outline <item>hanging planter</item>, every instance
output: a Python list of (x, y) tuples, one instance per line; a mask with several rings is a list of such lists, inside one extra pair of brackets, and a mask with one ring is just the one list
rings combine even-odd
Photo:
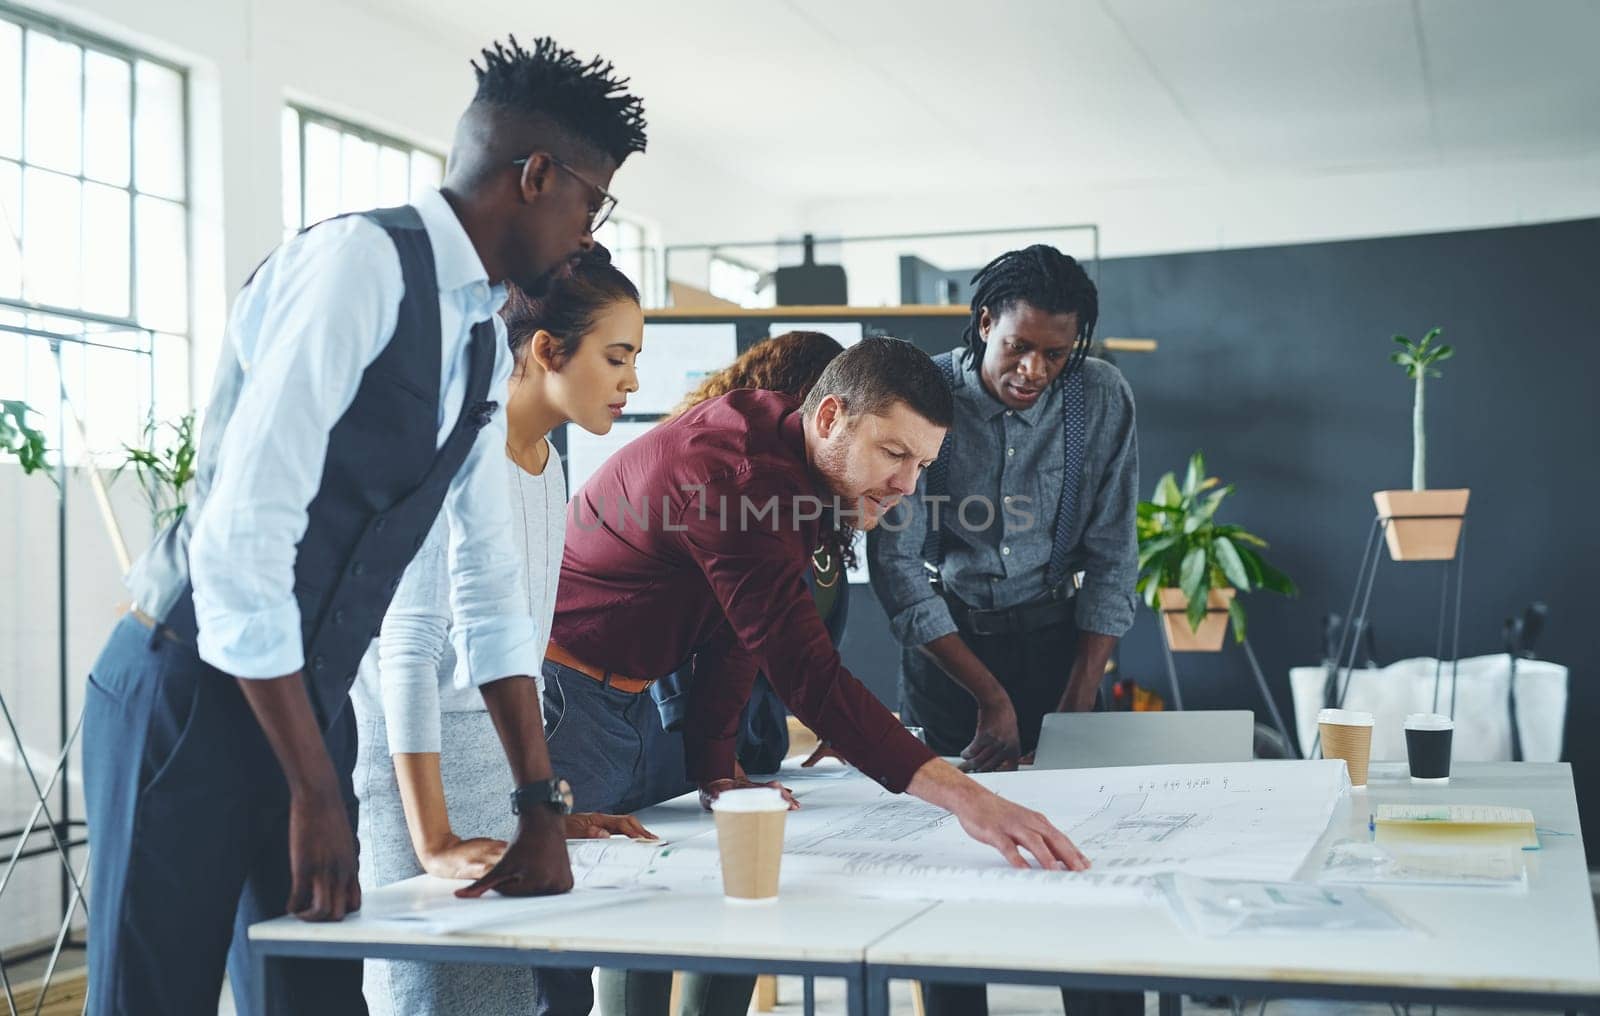
[(1402, 367), (1414, 382), (1412, 490), (1379, 490), (1373, 495), (1378, 517), (1386, 521), (1386, 542), (1393, 561), (1449, 560), (1455, 558), (1469, 498), (1470, 489), (1431, 489), (1426, 488), (1425, 381), (1443, 375), (1434, 365), (1453, 356), (1452, 346), (1432, 343), (1442, 332), (1435, 326), (1416, 344), (1403, 335), (1393, 337), (1402, 348), (1391, 353), (1391, 361)]
[(1189, 618), (1189, 599), (1180, 588), (1161, 588), (1159, 592), (1160, 614), (1168, 643), (1173, 652), (1217, 652), (1221, 650), (1227, 631), (1230, 607), (1237, 593), (1231, 588), (1210, 590), (1207, 595), (1204, 615), (1198, 627), (1192, 627)]
[(1160, 477), (1152, 500), (1139, 503), (1137, 511), (1140, 574), (1135, 587), (1148, 605), (1160, 613), (1169, 646), (1177, 652), (1220, 651), (1230, 620), (1237, 641), (1245, 636), (1245, 609), (1235, 594), (1260, 589), (1293, 596), (1296, 592), (1293, 582), (1261, 557), (1267, 543), (1238, 525), (1216, 523), (1217, 507), (1234, 489), (1205, 474), (1204, 458), (1198, 451), (1191, 456), (1182, 486), (1172, 472)]
[(1455, 557), (1470, 494), (1468, 489), (1446, 490), (1395, 490), (1375, 492), (1373, 496), (1378, 516), (1387, 521), (1386, 538), (1391, 558), (1396, 561), (1450, 560)]

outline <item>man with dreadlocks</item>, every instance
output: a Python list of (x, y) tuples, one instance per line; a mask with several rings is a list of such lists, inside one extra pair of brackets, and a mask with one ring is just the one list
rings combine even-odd
[[(1014, 768), (1020, 756), (1034, 751), (1045, 712), (1090, 710), (1112, 649), (1135, 619), (1137, 456), (1133, 398), (1117, 369), (1086, 355), (1099, 310), (1096, 288), (1076, 260), (1045, 244), (1005, 253), (977, 273), (963, 348), (935, 357), (954, 398), (954, 421), (919, 490), (869, 537), (870, 578), (902, 649), (900, 700), (903, 722), (924, 728), (929, 746), (940, 755), (962, 755), (968, 768), (981, 771)], [(926, 992), (929, 1014), (986, 1012), (984, 987), (945, 985)], [(1078, 995), (1068, 1001), (1075, 1016), (1084, 1011), (1142, 1010), (1140, 996)]]
[[(268, 256), (232, 308), (187, 513), (159, 536), (128, 577), (136, 607), (119, 622), (90, 675), (85, 711), (84, 762), (95, 902), (90, 912), (88, 1011), (99, 1015), (214, 1012), (227, 963), (240, 1013), (257, 1013), (246, 927), (288, 911), (305, 920), (337, 920), (360, 907), (351, 777), (355, 751), (350, 684), (406, 567), (442, 507), (450, 516), (456, 651), (465, 677), (479, 687), (507, 752), (521, 825), (503, 859), (478, 887), (532, 896), (571, 888), (558, 787), (544, 742), (535, 677), (542, 655), (510, 546), (512, 523), (504, 467), (505, 416), (497, 411), (513, 364), (499, 310), (509, 281), (537, 294), (548, 274), (587, 247), (613, 202), (606, 189), (624, 158), (645, 148), (643, 108), (602, 60), (582, 61), (545, 38), (526, 50), (513, 39), (484, 52), (475, 97), (459, 122), (442, 190), (422, 193), (412, 205), (339, 217), (309, 228)], [(273, 976), (278, 1011), (299, 1014), (364, 1012), (359, 960), (288, 963)]]

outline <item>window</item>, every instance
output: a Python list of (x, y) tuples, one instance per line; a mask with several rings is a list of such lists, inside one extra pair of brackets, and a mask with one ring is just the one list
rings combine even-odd
[(639, 288), (644, 306), (650, 306), (656, 294), (655, 253), (648, 245), (646, 228), (642, 224), (614, 215), (600, 229), (595, 239), (611, 252), (614, 264)]
[[(284, 194), (282, 214), (286, 238), (306, 226), (340, 213), (408, 204), (424, 189), (441, 185), (446, 158), (437, 153), (319, 112), (291, 105), (284, 109), (282, 124)], [(640, 289), (648, 301), (654, 263), (643, 225), (615, 216), (602, 227), (596, 239), (612, 252), (614, 262)]]
[(720, 254), (713, 254), (708, 262), (707, 291), (713, 296), (746, 307), (760, 306), (763, 273), (758, 269)]
[(287, 106), (282, 120), (284, 172), (283, 219), (286, 237), (307, 226), (341, 213), (408, 204), (426, 188), (437, 188), (442, 181), (445, 161), (443, 155), (302, 107)]
[[(186, 75), (176, 66), (32, 14), (0, 6), (0, 396), (24, 399), (38, 410), (53, 446), (64, 434), (68, 461), (81, 462), (85, 452), (119, 453), (123, 443), (137, 443), (148, 416), (168, 420), (189, 407), (190, 299)], [(68, 406), (85, 427), (85, 442), (62, 412)]]

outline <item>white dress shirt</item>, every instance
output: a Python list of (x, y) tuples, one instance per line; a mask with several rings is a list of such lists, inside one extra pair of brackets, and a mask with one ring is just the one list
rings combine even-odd
[[(214, 476), (188, 548), (200, 657), (224, 672), (242, 678), (275, 678), (296, 672), (304, 666), (301, 620), (293, 589), (297, 547), (308, 524), (308, 508), (319, 488), (330, 432), (354, 400), (363, 374), (392, 336), (405, 287), (398, 254), (383, 228), (358, 215), (321, 224), (287, 242), (266, 261), (233, 306), (224, 354), (237, 357), (245, 378), (221, 444)], [(516, 555), (506, 477), (506, 418), (503, 407), (481, 431), (448, 491), (443, 510), (451, 523), (448, 551), (454, 644), (464, 672), (476, 686), (509, 676), (537, 674), (541, 657)], [(505, 300), (504, 286), (492, 285), (471, 241), (443, 195), (431, 189), (414, 202), (430, 239), (437, 277), (442, 342), (438, 442), (441, 446), (456, 422), (466, 393), (470, 331), (480, 320), (493, 319), (498, 341), (491, 397), (502, 403), (513, 362), (497, 312)]]

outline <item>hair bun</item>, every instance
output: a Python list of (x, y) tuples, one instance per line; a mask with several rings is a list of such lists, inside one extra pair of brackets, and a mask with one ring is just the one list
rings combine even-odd
[(608, 248), (602, 244), (596, 242), (590, 249), (578, 255), (578, 259), (586, 264), (601, 265), (610, 265), (612, 261), (612, 255)]

